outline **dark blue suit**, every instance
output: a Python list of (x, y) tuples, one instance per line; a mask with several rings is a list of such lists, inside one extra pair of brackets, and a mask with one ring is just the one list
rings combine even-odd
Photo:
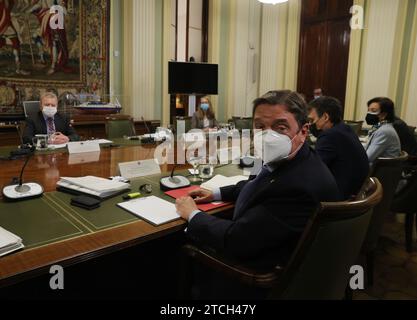
[[(282, 164), (271, 173), (263, 178), (258, 187), (244, 202), (232, 220), (221, 219), (202, 213), (197, 214), (190, 222), (188, 228), (188, 235), (201, 245), (208, 246), (216, 250), (220, 253), (250, 267), (260, 269), (273, 267), (277, 265), (285, 265), (293, 252), (309, 219), (317, 209), (320, 202), (328, 202), (340, 200), (339, 192), (333, 176), (314, 151), (305, 144), (295, 158)], [(241, 191), (248, 182), (241, 182), (236, 186), (232, 186), (221, 189), (222, 199), (226, 201), (236, 201)]]
[(323, 162), (327, 165), (334, 176), (338, 185), (341, 194), (345, 200), (358, 193), (368, 175), (370, 170), (368, 157), (364, 148), (360, 142), (359, 138), (349, 126), (343, 123), (339, 123), (329, 130), (324, 130), (318, 138), (316, 146), (316, 150)]

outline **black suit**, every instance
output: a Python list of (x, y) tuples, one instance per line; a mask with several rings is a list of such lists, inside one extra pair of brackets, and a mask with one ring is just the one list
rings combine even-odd
[[(255, 269), (271, 268), (277, 265), (285, 265), (293, 251), (309, 219), (317, 208), (320, 202), (336, 201), (340, 200), (338, 189), (333, 176), (317, 155), (305, 144), (295, 158), (283, 164), (261, 181), (260, 186), (248, 199), (240, 212), (235, 212), (233, 220), (224, 220), (202, 213), (196, 214), (189, 224), (187, 233), (194, 240), (203, 245), (210, 247), (225, 255)], [(240, 192), (247, 182), (242, 182), (237, 185), (220, 189), (223, 201), (236, 201)]]
[[(30, 117), (26, 121), (26, 127), (24, 131), (23, 138), (23, 143), (32, 143), (32, 139), (39, 134), (47, 134), (47, 125), (42, 112), (39, 113)], [(54, 116), (55, 131), (60, 132), (68, 137), (72, 141), (78, 141), (79, 137), (74, 129), (71, 125), (69, 119), (59, 113)]]
[(316, 150), (323, 162), (327, 165), (334, 176), (343, 199), (347, 200), (358, 193), (367, 177), (370, 169), (369, 162), (366, 152), (358, 137), (350, 127), (343, 123), (339, 123), (332, 128), (322, 132), (318, 138), (316, 146)]
[(394, 128), (396, 131), (400, 139), (401, 143), (402, 150), (407, 152), (408, 154), (413, 156), (417, 156), (417, 142), (414, 133), (408, 126), (404, 121), (399, 118), (396, 118), (393, 124)]

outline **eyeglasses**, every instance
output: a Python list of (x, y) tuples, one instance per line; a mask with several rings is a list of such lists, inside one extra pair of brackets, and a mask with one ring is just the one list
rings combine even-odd
[(141, 186), (140, 185), (139, 189), (142, 193), (149, 194), (151, 194), (153, 191), (152, 185), (148, 184), (145, 184)]

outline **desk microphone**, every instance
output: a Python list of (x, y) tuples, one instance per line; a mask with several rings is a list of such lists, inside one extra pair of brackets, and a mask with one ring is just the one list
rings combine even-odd
[(36, 183), (23, 183), (23, 177), (24, 171), (30, 160), (34, 154), (36, 147), (32, 147), (30, 150), (30, 153), (28, 153), (26, 160), (20, 174), (19, 180), (17, 185), (13, 185), (7, 186), (3, 188), (3, 196), (8, 200), (13, 201), (17, 201), (26, 200), (39, 197), (44, 193), (43, 187)]
[(175, 172), (176, 167), (174, 164), (174, 166), (169, 177), (165, 177), (160, 180), (160, 187), (162, 191), (167, 191), (179, 189), (183, 188), (188, 187), (192, 184), (190, 182), (186, 177), (182, 176), (174, 176), (174, 172)]
[(141, 143), (144, 144), (154, 144), (155, 142), (155, 138), (152, 138), (151, 135), (152, 133), (145, 120), (143, 116), (141, 118), (142, 122), (143, 121), (148, 134), (151, 137), (145, 137), (141, 138)]

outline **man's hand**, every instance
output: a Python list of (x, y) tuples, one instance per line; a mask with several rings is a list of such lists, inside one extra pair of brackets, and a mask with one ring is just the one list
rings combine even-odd
[(176, 208), (179, 215), (184, 219), (188, 221), (188, 220), (190, 216), (193, 211), (198, 210), (197, 206), (194, 200), (190, 197), (183, 197), (176, 200)]
[(214, 196), (212, 192), (207, 190), (201, 189), (197, 189), (199, 190), (195, 190), (189, 193), (189, 196), (194, 199), (194, 201), (198, 204), (210, 203), (214, 201)]
[(59, 132), (58, 132), (54, 134), (52, 138), (52, 144), (58, 145), (60, 144), (64, 144), (69, 142), (69, 138), (63, 134)]

